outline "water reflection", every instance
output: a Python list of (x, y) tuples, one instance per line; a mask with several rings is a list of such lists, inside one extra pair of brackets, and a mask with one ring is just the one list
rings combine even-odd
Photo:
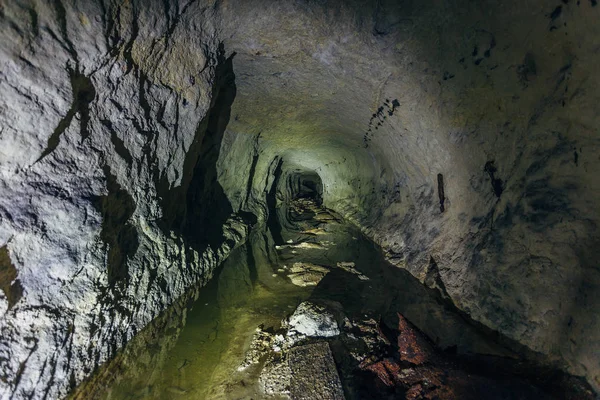
[[(386, 263), (380, 251), (355, 228), (338, 220), (329, 213), (313, 210), (310, 218), (298, 218), (292, 229), (281, 229), (282, 239), (294, 245), (277, 246), (267, 228), (255, 229), (245, 245), (236, 249), (215, 273), (215, 277), (205, 287), (192, 289), (133, 339), (116, 358), (101, 368), (92, 379), (80, 386), (71, 397), (79, 399), (212, 399), (259, 398), (256, 371), (237, 371), (257, 326), (278, 328), (281, 320), (292, 312), (301, 301), (311, 298), (339, 302), (348, 316), (369, 314), (385, 320), (397, 318), (397, 312), (402, 313), (442, 348), (453, 347), (457, 352), (511, 355), (510, 351), (488, 339), (445, 304), (437, 293), (423, 286), (405, 271)], [(300, 287), (293, 285), (288, 277), (290, 266), (297, 261), (329, 267), (329, 272), (313, 287)], [(356, 270), (370, 278), (362, 281), (357, 275), (336, 267), (338, 262), (354, 262)]]

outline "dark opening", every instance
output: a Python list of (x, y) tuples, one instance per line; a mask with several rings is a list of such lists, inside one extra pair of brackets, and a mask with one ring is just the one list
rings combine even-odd
[(304, 171), (292, 176), (291, 194), (292, 199), (306, 198), (314, 200), (318, 205), (322, 205), (323, 185), (320, 176), (315, 172), (308, 172)]
[[(269, 191), (266, 196), (269, 215), (267, 224), (276, 245), (284, 244), (283, 232), (291, 230), (298, 230), (297, 222), (312, 218), (315, 214), (311, 211), (315, 206), (321, 206), (323, 201), (323, 187), (321, 178), (316, 172), (297, 169), (286, 173), (283, 160), (279, 160), (273, 170), (273, 180)], [(302, 202), (297, 200), (310, 200)]]

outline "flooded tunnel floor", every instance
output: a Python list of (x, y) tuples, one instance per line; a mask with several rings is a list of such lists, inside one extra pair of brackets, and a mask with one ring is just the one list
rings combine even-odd
[[(214, 277), (205, 287), (193, 289), (128, 343), (118, 357), (96, 374), (96, 383), (84, 385), (71, 397), (119, 400), (148, 399), (269, 399), (290, 398), (289, 387), (267, 393), (260, 373), (273, 354), (259, 354), (248, 364), (248, 350), (256, 345), (256, 336), (264, 333), (272, 339), (282, 335), (282, 324), (302, 302), (331, 305), (350, 328), (358, 332), (369, 324), (387, 347), (398, 354), (402, 334), (396, 339), (398, 325), (411, 323), (427, 336), (413, 351), (432, 354), (433, 350), (465, 356), (482, 354), (510, 360), (516, 355), (481, 332), (443, 301), (438, 293), (425, 287), (405, 271), (392, 266), (385, 261), (380, 250), (354, 227), (307, 199), (299, 199), (286, 212), (291, 217), (280, 233), (283, 243), (276, 244), (268, 230), (255, 230), (246, 244), (236, 249), (216, 271)], [(379, 363), (391, 358), (385, 354), (361, 356), (362, 362), (344, 361), (349, 355), (344, 340), (329, 340), (346, 398), (405, 398), (410, 387), (381, 376), (381, 370), (390, 371), (395, 366)], [(521, 391), (526, 398), (552, 398), (529, 384), (520, 381), (501, 390)], [(440, 373), (426, 370), (424, 381), (440, 386)], [(446, 378), (453, 367), (441, 360)], [(373, 385), (377, 390), (364, 390), (360, 385)], [(456, 392), (445, 397), (437, 393), (438, 398), (456, 398)], [(480, 398), (518, 398), (490, 396)], [(454, 380), (466, 379), (462, 374)], [(477, 383), (489, 387), (489, 382)], [(489, 366), (490, 360), (480, 364)]]

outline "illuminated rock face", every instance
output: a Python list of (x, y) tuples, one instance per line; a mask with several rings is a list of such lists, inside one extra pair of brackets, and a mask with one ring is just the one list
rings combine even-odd
[(216, 180), (216, 160), (220, 154), (212, 147), (220, 142), (235, 93), (235, 81), (231, 64), (218, 44), (214, 19), (208, 11), (202, 22), (196, 22), (201, 5), (176, 6), (169, 11), (145, 4), (118, 4), (102, 6), (102, 2), (81, 2), (76, 6), (37, 2), (22, 7), (14, 3), (2, 5), (2, 74), (0, 236), (2, 263), (2, 289), (0, 334), (1, 373), (0, 398), (62, 397), (101, 363), (112, 357), (120, 347), (190, 286), (210, 279), (212, 270), (247, 233), (247, 221), (230, 207)]
[(600, 277), (597, 262), (600, 258), (598, 152), (600, 146), (599, 7), (591, 1), (483, 3), (479, 2), (353, 1), (294, 2), (290, 1), (145, 1), (111, 2), (93, 0), (76, 2), (0, 2), (0, 288), (3, 294), (0, 303), (0, 397), (61, 397), (190, 286), (210, 278), (212, 268), (245, 238), (250, 223), (264, 219), (316, 173), (323, 184), (322, 202), (362, 227), (388, 254), (389, 259), (441, 293), (474, 320), (495, 331), (520, 350), (556, 363), (600, 387), (598, 316)]

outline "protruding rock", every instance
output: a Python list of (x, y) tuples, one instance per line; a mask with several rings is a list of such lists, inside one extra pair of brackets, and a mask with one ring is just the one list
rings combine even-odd
[(430, 359), (433, 352), (431, 346), (423, 336), (419, 334), (409, 321), (400, 314), (397, 314), (399, 319), (399, 326), (398, 326), (400, 333), (398, 337), (398, 347), (401, 360), (410, 362), (410, 363), (419, 365), (422, 364)]
[(303, 302), (298, 307), (289, 320), (289, 332), (290, 336), (321, 337), (330, 337), (339, 335), (340, 331), (337, 323), (333, 315), (326, 308), (310, 302)]

